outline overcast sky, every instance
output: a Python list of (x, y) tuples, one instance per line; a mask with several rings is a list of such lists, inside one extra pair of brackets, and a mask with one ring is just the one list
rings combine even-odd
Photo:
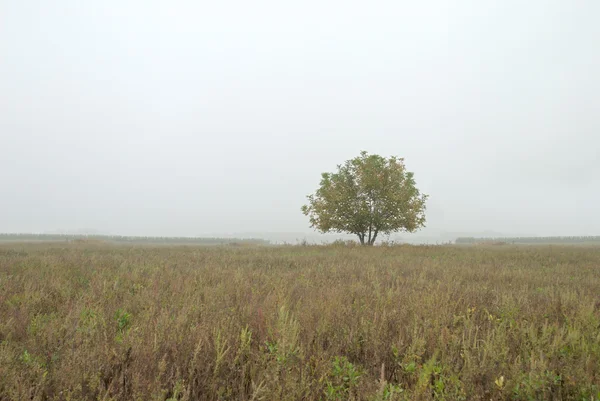
[(403, 157), (423, 192), (429, 194), (427, 233), (493, 230), (507, 234), (568, 235), (600, 234), (600, 4), (598, 0), (460, 1), (298, 1), (0, 0), (0, 232), (37, 232), (86, 228), (117, 234), (164, 235), (197, 235), (239, 232), (312, 232), (299, 208), (318, 185), (320, 174), (363, 151)]

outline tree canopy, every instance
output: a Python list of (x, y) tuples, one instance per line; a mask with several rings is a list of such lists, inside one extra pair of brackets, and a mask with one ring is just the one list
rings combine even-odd
[(364, 151), (359, 156), (337, 166), (337, 173), (323, 173), (319, 187), (315, 193), (308, 196), (308, 204), (302, 207), (302, 212), (309, 217), (311, 226), (321, 232), (344, 232), (357, 235), (362, 245), (373, 245), (380, 234), (388, 234), (399, 231), (414, 232), (425, 225), (425, 215), (427, 195), (421, 193), (416, 186), (413, 173), (406, 170), (403, 159), (394, 156), (387, 158), (377, 155), (371, 155)]

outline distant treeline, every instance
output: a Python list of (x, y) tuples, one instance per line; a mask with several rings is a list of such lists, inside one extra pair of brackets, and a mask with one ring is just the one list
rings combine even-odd
[(555, 236), (553, 237), (511, 237), (489, 238), (461, 237), (456, 239), (455, 244), (497, 243), (528, 244), (569, 244), (592, 243), (600, 243), (600, 236), (565, 236), (561, 237)]
[(232, 244), (245, 244), (268, 245), (269, 241), (258, 239), (219, 238), (183, 237), (157, 237), (96, 235), (58, 234), (0, 234), (0, 241), (80, 241), (85, 240), (124, 243), (149, 244), (192, 244), (209, 245)]

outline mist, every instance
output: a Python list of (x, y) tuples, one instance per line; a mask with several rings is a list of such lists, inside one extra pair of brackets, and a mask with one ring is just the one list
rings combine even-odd
[(494, 231), (508, 235), (600, 235), (600, 51), (599, 2), (582, 0), (381, 2), (323, 1), (286, 2), (266, 1), (63, 1), (0, 0), (0, 232), (45, 232), (83, 230), (126, 235), (195, 236), (243, 233), (311, 233), (307, 218), (299, 211), (307, 196), (317, 188), (321, 174), (362, 151), (403, 157), (419, 188), (429, 196), (426, 228), (417, 235)]

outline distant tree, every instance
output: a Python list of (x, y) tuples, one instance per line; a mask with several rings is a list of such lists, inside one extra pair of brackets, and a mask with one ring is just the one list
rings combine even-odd
[(395, 157), (385, 158), (378, 155), (371, 155), (364, 151), (357, 157), (347, 161), (342, 165), (338, 165), (336, 173), (323, 173), (319, 187), (315, 193), (308, 196), (308, 204), (302, 207), (302, 212), (309, 217), (311, 226), (321, 232), (344, 232), (357, 235), (362, 245), (373, 245), (379, 234), (388, 234), (400, 231), (413, 232), (424, 226), (427, 195), (419, 193), (412, 172), (407, 171), (402, 158)]

